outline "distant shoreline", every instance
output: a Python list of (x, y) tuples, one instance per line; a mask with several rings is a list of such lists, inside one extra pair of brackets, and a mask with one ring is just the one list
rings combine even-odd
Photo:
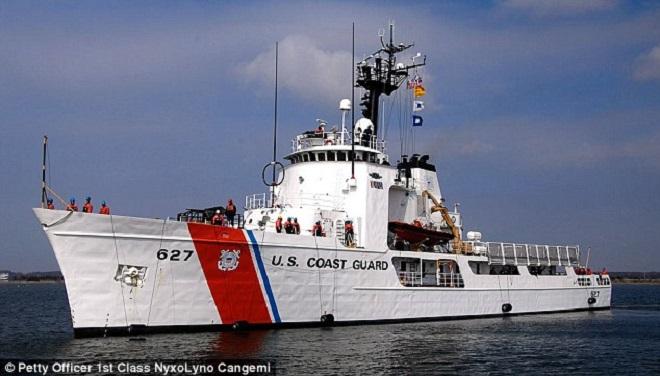
[(7, 284), (5, 285), (28, 284), (42, 284), (46, 283), (47, 284), (60, 283), (64, 283), (64, 281), (62, 280), (36, 280), (38, 281), (32, 280), (7, 280), (9, 281), (4, 281), (0, 282), (0, 286)]
[(612, 283), (615, 284), (641, 284), (652, 285), (656, 285), (660, 284), (660, 279), (638, 279), (625, 278), (621, 279), (612, 279)]

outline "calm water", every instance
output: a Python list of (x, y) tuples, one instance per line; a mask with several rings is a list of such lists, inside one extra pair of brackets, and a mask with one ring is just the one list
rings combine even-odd
[(238, 332), (153, 335), (144, 336), (145, 341), (131, 341), (125, 337), (82, 339), (73, 339), (65, 288), (63, 284), (5, 285), (0, 285), (0, 358), (125, 359), (162, 358), (194, 359), (216, 357), (229, 358), (253, 358), (275, 360), (278, 374), (347, 374), (450, 374), (454, 373), (503, 374), (533, 373), (538, 374), (660, 374), (660, 285), (615, 285), (612, 311), (527, 316), (428, 323)]

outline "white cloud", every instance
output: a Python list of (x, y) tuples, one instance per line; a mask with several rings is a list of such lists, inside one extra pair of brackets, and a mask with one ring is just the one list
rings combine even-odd
[(638, 80), (651, 80), (660, 79), (660, 44), (652, 49), (647, 53), (641, 55), (637, 58), (633, 74), (633, 77)]
[[(351, 53), (343, 50), (330, 51), (321, 49), (314, 40), (306, 36), (292, 35), (283, 39), (279, 44), (278, 85), (279, 87), (288, 89), (305, 98), (312, 101), (318, 100), (337, 101), (342, 98), (350, 97), (351, 67)], [(275, 57), (274, 46), (267, 51), (262, 52), (242, 68), (244, 74), (249, 82), (272, 88), (274, 82), (274, 63)]]
[(618, 6), (618, 1), (614, 0), (505, 0), (500, 4), (505, 8), (525, 12), (537, 16), (568, 16), (610, 10)]

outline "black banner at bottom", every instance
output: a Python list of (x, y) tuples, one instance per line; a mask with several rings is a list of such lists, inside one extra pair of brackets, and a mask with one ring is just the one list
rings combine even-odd
[(0, 359), (0, 375), (81, 375), (96, 374), (119, 375), (160, 375), (164, 376), (177, 375), (275, 375), (275, 362), (266, 360), (171, 360), (97, 360), (93, 361), (85, 360), (36, 359)]

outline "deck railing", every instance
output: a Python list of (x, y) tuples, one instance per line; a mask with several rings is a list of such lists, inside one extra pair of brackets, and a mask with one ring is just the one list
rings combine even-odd
[(474, 254), (485, 255), (489, 258), (489, 263), (499, 265), (526, 265), (549, 266), (578, 266), (580, 254), (579, 246), (551, 246), (547, 245), (525, 244), (494, 242), (482, 242), (468, 241)]
[(257, 194), (247, 195), (245, 199), (245, 209), (248, 210), (263, 208), (268, 208), (272, 206), (272, 193), (255, 193)]
[[(312, 147), (336, 145), (352, 145), (352, 134), (347, 131), (335, 131), (319, 133), (319, 132), (311, 131), (297, 136), (292, 141), (292, 152), (301, 151)], [(356, 138), (356, 145), (359, 145), (371, 148), (379, 151), (385, 154), (386, 148), (386, 141), (377, 139), (377, 136), (371, 135), (363, 135), (362, 137)]]
[(409, 272), (399, 272), (398, 274), (401, 284), (407, 287), (464, 287), (464, 283), (460, 273), (445, 273), (441, 272), (435, 273)]

